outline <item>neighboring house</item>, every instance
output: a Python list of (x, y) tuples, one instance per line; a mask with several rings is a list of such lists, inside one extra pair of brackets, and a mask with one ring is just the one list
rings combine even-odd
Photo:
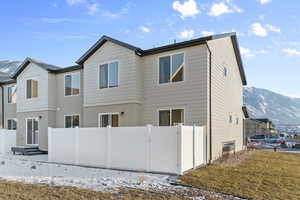
[[(180, 124), (206, 126), (209, 151), (208, 156), (212, 161), (221, 155), (225, 147), (232, 145), (237, 152), (243, 148), (243, 122), (245, 117), (243, 111), (243, 85), (246, 85), (246, 79), (239, 50), (237, 39), (234, 33), (225, 34), (205, 37), (146, 50), (141, 49), (109, 37), (104, 36), (94, 45), (76, 62), (78, 65), (66, 68), (61, 68), (28, 58), (21, 65), (13, 76), (17, 87), (16, 119), (17, 125), (17, 145), (37, 144), (41, 150), (47, 151), (47, 127), (105, 127), (109, 124), (113, 127), (122, 126), (141, 126), (149, 124), (157, 126), (167, 126)], [(4, 91), (10, 85), (3, 83)], [(5, 92), (4, 99), (8, 98)], [(8, 120), (4, 113), (4, 119)]]
[(245, 120), (245, 125), (246, 135), (247, 137), (255, 135), (268, 134), (274, 134), (278, 133), (276, 129), (276, 126), (270, 120), (266, 118), (260, 119), (251, 119), (251, 118)]

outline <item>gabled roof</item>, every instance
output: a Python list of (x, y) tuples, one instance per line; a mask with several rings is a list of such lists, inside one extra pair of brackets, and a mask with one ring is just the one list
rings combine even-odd
[(140, 56), (144, 56), (151, 55), (168, 51), (194, 46), (202, 44), (206, 44), (208, 41), (222, 38), (229, 37), (231, 38), (237, 62), (243, 85), (247, 85), (247, 83), (244, 69), (237, 39), (236, 34), (237, 33), (223, 33), (225, 34), (221, 34), (203, 37), (195, 39), (177, 43), (172, 44), (154, 48), (143, 50), (142, 49), (126, 43), (120, 41), (107, 36), (104, 36), (99, 40), (82, 56), (75, 62), (80, 65), (81, 65), (92, 55), (106, 42), (109, 41), (129, 49), (133, 51), (138, 55)]
[(111, 42), (119, 45), (129, 49), (133, 51), (143, 51), (139, 48), (129, 44), (112, 38), (104, 35), (82, 56), (76, 61), (76, 63), (81, 64), (82, 64), (102, 46), (105, 42), (109, 41)]
[(26, 58), (24, 61), (19, 67), (13, 76), (13, 78), (15, 78), (31, 63), (33, 63), (46, 70), (50, 72), (53, 72), (57, 70), (62, 69), (60, 67), (46, 63), (43, 62), (35, 59), (30, 58)]

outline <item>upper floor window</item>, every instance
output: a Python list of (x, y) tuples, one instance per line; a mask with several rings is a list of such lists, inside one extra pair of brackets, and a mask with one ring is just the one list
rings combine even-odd
[(16, 119), (8, 119), (7, 122), (7, 129), (10, 130), (16, 130), (17, 128), (17, 123)]
[(69, 116), (65, 116), (65, 128), (78, 128), (80, 124), (80, 116), (78, 115), (67, 115)]
[(159, 83), (162, 84), (162, 83), (175, 82), (183, 81), (184, 79), (184, 53), (179, 53), (181, 54), (176, 54), (168, 56), (160, 57), (159, 60)]
[(16, 87), (16, 85), (12, 86), (10, 86), (7, 88), (8, 100), (7, 102), (10, 103), (16, 103), (16, 95), (17, 97), (16, 90), (17, 92)]
[(184, 109), (168, 109), (166, 110), (160, 110), (159, 113), (159, 126), (175, 126), (179, 124), (183, 124), (184, 122)]
[(38, 97), (38, 81), (30, 79), (31, 80), (27, 80), (26, 83), (26, 95), (27, 99), (35, 98)]
[(79, 95), (80, 91), (80, 73), (78, 72), (79, 73), (74, 73), (65, 75), (65, 96), (68, 96)]
[(117, 87), (118, 85), (118, 62), (110, 62), (112, 63), (102, 64), (100, 65), (99, 70), (99, 87), (100, 89), (104, 88), (108, 88)]
[(228, 75), (228, 71), (227, 67), (224, 67), (224, 76), (226, 77)]

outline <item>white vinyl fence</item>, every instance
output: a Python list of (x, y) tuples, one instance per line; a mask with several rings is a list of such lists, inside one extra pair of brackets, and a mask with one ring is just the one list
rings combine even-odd
[(204, 127), (188, 126), (166, 127), (157, 127), (148, 125), (143, 127), (89, 128), (76, 128), (72, 129), (60, 128), (49, 128), (48, 133), (48, 156), (49, 162), (72, 164), (86, 166), (100, 167), (118, 169), (152, 172), (159, 172), (175, 174), (181, 174), (186, 171), (206, 163), (206, 135)]
[(14, 130), (0, 129), (0, 154), (3, 154), (11, 152), (11, 147), (16, 146), (16, 131)]

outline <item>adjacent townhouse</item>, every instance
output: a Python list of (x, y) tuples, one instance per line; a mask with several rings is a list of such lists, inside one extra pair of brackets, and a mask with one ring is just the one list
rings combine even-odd
[(205, 126), (207, 134), (208, 156), (210, 160), (217, 159), (228, 146), (239, 152), (243, 147), (243, 125), (245, 116), (243, 110), (243, 87), (247, 83), (238, 44), (236, 33), (230, 33), (205, 37), (145, 50), (103, 35), (81, 58), (76, 61), (77, 65), (66, 68), (62, 68), (29, 58), (22, 63), (13, 75), (5, 81), (1, 81), (2, 94), (2, 127), (11, 129), (17, 127), (17, 145), (38, 145), (40, 150), (47, 151), (48, 127), (66, 128), (87, 127), (105, 127), (109, 125), (113, 127), (124, 126), (143, 126), (149, 124), (156, 126), (170, 126), (181, 124)]

